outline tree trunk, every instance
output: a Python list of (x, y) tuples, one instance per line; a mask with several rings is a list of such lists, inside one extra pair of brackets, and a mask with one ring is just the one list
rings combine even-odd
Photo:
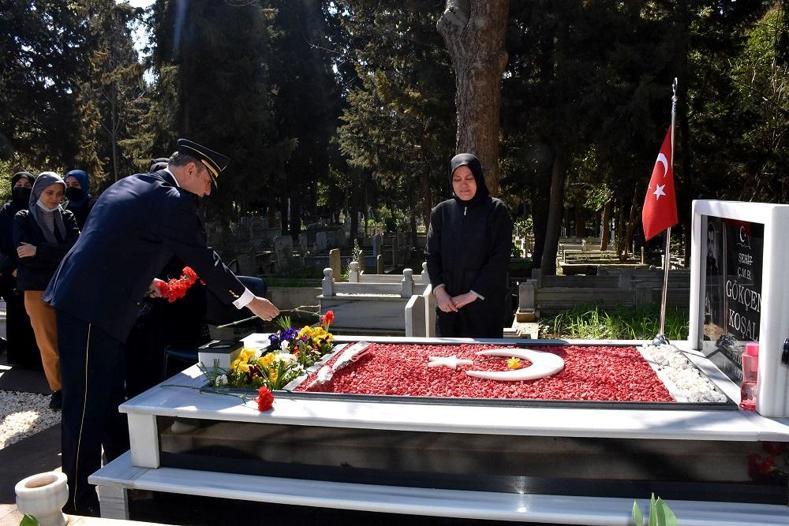
[(533, 268), (539, 268), (541, 264), (545, 245), (545, 240), (549, 211), (548, 199), (535, 192), (532, 202), (533, 234), (534, 240), (532, 255)]
[(535, 153), (539, 158), (533, 182), (530, 186), (531, 194), (531, 205), (533, 224), (533, 232), (534, 240), (532, 254), (532, 261), (534, 268), (540, 268), (545, 241), (549, 211), (551, 173), (553, 162), (553, 153), (549, 145), (545, 143), (539, 143), (535, 148)]
[(624, 209), (625, 203), (622, 203), (621, 206), (617, 207), (617, 211), (615, 227), (615, 249), (618, 255), (622, 253), (625, 236), (625, 230), (623, 225), (627, 224), (626, 223), (624, 213)]
[(541, 264), (542, 276), (555, 275), (556, 271), (556, 258), (562, 220), (564, 199), (564, 187), (566, 176), (566, 169), (563, 152), (556, 152), (553, 163), (551, 179), (548, 220), (546, 227), (546, 232)]
[(417, 234), (417, 217), (416, 208), (414, 207), (410, 209), (410, 214), (409, 227), (410, 231), (409, 233), (410, 241), (409, 246), (416, 250), (418, 249)]
[(289, 211), (288, 206), (288, 198), (283, 196), (279, 203), (280, 219), (280, 224), (281, 228), (280, 232), (283, 236), (288, 234), (289, 217), (288, 216)]
[(619, 254), (621, 259), (627, 259), (628, 254), (632, 245), (635, 229), (638, 225), (639, 221), (639, 215), (638, 213), (640, 209), (638, 195), (638, 188), (635, 187), (631, 203), (627, 226), (623, 242), (622, 250)]
[(349, 207), (350, 223), (349, 241), (349, 246), (353, 246), (353, 240), (357, 239), (358, 233), (358, 208), (355, 203), (351, 203)]
[(111, 110), (111, 120), (110, 124), (111, 128), (112, 157), (114, 176), (115, 181), (118, 181), (120, 177), (119, 171), (118, 152), (118, 145), (117, 132), (118, 126), (117, 103), (117, 99), (114, 87), (112, 91)]
[(290, 234), (295, 247), (298, 243), (301, 226), (301, 211), (300, 200), (296, 197), (292, 197), (290, 201), (290, 218), (289, 216), (290, 224)]
[(583, 211), (579, 205), (574, 208), (575, 230), (575, 237), (579, 239), (585, 238), (586, 229), (584, 216)]
[(610, 241), (610, 226), (611, 216), (612, 200), (610, 200), (605, 203), (603, 210), (601, 222), (602, 230), (601, 234), (600, 251), (607, 251)]
[(432, 206), (432, 195), (429, 178), (429, 172), (426, 168), (420, 175), (420, 184), (422, 195), (422, 219), (426, 228), (430, 225), (430, 217)]
[(491, 194), (499, 195), (498, 163), (501, 95), (501, 80), (508, 58), (504, 43), (510, 0), (447, 0), (445, 10), (437, 23), (437, 29), (443, 38), (450, 56), (456, 80), (456, 91), (455, 98), (457, 122), (456, 141), (456, 151), (473, 153), (480, 159), (485, 175), (486, 183)]

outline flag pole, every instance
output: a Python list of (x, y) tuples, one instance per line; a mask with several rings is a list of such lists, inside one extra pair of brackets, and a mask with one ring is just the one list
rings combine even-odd
[[(660, 320), (659, 331), (653, 342), (656, 345), (669, 343), (665, 335), (665, 322), (667, 298), (668, 277), (670, 266), (670, 245), (671, 227), (667, 227), (665, 241), (664, 271), (660, 310)], [(674, 172), (674, 147), (676, 110), (677, 100), (677, 89), (678, 81), (675, 76), (672, 87), (673, 91), (672, 99), (671, 122), (671, 151), (670, 168), (673, 175)]]

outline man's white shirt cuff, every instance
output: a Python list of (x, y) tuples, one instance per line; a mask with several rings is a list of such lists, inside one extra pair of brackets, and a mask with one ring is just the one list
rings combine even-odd
[(249, 289), (245, 288), (244, 292), (239, 298), (232, 302), (237, 309), (241, 309), (247, 306), (255, 297), (255, 296)]

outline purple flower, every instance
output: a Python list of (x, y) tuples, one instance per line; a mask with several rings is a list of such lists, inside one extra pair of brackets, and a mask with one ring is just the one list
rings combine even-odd
[(298, 334), (297, 330), (291, 327), (283, 330), (281, 330), (274, 334), (271, 334), (269, 337), (270, 342), (269, 349), (274, 350), (280, 350), (282, 341), (287, 341), (289, 342), (294, 340)]

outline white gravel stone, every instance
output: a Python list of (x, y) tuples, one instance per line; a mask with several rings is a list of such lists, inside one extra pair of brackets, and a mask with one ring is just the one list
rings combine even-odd
[(48, 406), (50, 398), (48, 395), (8, 391), (0, 391), (0, 449), (19, 441), (24, 438), (60, 423), (60, 412), (52, 411)]
[(710, 380), (680, 351), (672, 345), (668, 344), (658, 345), (647, 344), (639, 347), (640, 351), (677, 402), (694, 403), (723, 403), (727, 401), (725, 394)]

